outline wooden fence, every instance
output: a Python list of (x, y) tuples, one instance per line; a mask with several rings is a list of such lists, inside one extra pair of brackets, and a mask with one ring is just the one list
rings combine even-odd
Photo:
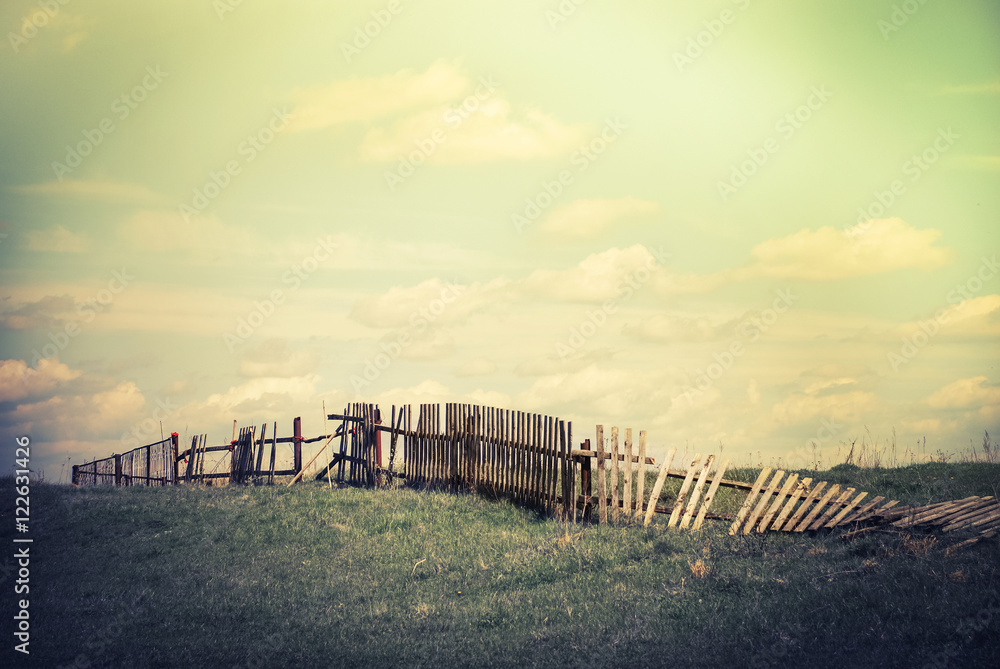
[(100, 460), (73, 466), (72, 475), (72, 482), (77, 485), (106, 485), (129, 486), (134, 485), (161, 486), (175, 482), (174, 468), (171, 464), (175, 435), (169, 438)]

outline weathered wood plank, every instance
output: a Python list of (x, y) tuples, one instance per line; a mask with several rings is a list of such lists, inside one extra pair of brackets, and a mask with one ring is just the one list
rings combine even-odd
[(693, 519), (694, 513), (701, 495), (708, 473), (715, 459), (715, 455), (709, 455), (706, 459), (703, 466), (694, 489), (692, 492), (679, 527), (682, 529), (686, 529)]
[(624, 517), (628, 519), (633, 515), (631, 514), (632, 504), (632, 428), (626, 428), (625, 434), (624, 449), (623, 490), (622, 502), (623, 504)]
[(611, 428), (612, 453), (611, 464), (611, 492), (612, 514), (612, 521), (617, 522), (620, 516), (619, 499), (619, 488), (620, 484), (619, 471), (619, 435), (617, 425)]
[(867, 492), (861, 492), (854, 500), (847, 505), (824, 526), (827, 528), (831, 528), (837, 526), (849, 512), (863, 500), (868, 494)]
[(957, 523), (961, 523), (981, 513), (983, 509), (993, 508), (997, 507), (996, 501), (991, 497), (980, 498), (980, 501), (957, 513), (932, 521), (930, 525), (943, 525), (945, 526)]
[(855, 522), (856, 519), (867, 513), (885, 499), (883, 496), (877, 496), (868, 502), (863, 506), (850, 515), (840, 523), (843, 525), (849, 524)]
[(755, 482), (752, 486), (747, 498), (738, 513), (736, 518), (730, 527), (729, 534), (734, 535), (738, 532), (743, 521), (754, 505), (761, 488), (771, 473), (771, 468), (765, 467), (761, 472)]
[(826, 505), (840, 490), (839, 484), (834, 484), (819, 501), (800, 524), (794, 528), (793, 532), (802, 532), (809, 528), (816, 518), (824, 509)]
[(762, 518), (758, 526), (758, 533), (765, 531), (775, 516), (798, 479), (798, 474), (793, 473), (786, 479), (784, 484), (779, 492), (775, 497), (772, 504)]
[(760, 516), (764, 511), (785, 474), (784, 470), (777, 470), (765, 490), (762, 494), (758, 503), (747, 519), (743, 529), (743, 534), (748, 534), (752, 531)]
[(787, 519), (798, 502), (802, 501), (802, 492), (808, 490), (813, 479), (807, 477), (798, 482), (794, 490), (789, 492), (789, 496), (783, 508), (771, 527), (772, 532), (781, 530)]
[(804, 517), (813, 501), (818, 498), (821, 492), (827, 484), (827, 482), (820, 482), (815, 486), (790, 519), (782, 526), (781, 530), (787, 532), (794, 531), (795, 527), (800, 524), (800, 520)]
[(813, 530), (821, 529), (838, 511), (850, 496), (857, 490), (852, 487), (843, 491), (828, 507), (825, 511), (808, 529)]
[[(668, 451), (650, 495), (646, 510), (644, 521), (644, 526), (648, 526), (656, 509), (656, 504), (658, 500), (668, 473), (670, 465), (676, 453), (676, 447), (671, 447)], [(603, 463), (603, 457), (598, 461)]]
[(702, 462), (702, 453), (695, 453), (694, 457), (689, 464), (688, 469), (674, 504), (672, 512), (668, 521), (668, 527), (675, 527), (678, 521), (688, 492), (690, 488), (697, 469)]
[(729, 465), (729, 460), (724, 460), (716, 471), (715, 477), (711, 484), (702, 504), (691, 531), (700, 530), (707, 515), (710, 507), (713, 501), (717, 490)]
[(599, 508), (599, 523), (604, 524), (608, 522), (607, 511), (607, 487), (604, 452), (604, 440), (603, 425), (598, 425), (596, 428), (595, 444), (597, 449), (597, 457), (598, 477), (597, 492)]
[(646, 430), (640, 430), (639, 435), (639, 446), (637, 474), (638, 479), (637, 484), (636, 498), (637, 504), (635, 515), (637, 521), (644, 513), (644, 497), (645, 491), (646, 469), (645, 461), (646, 459)]

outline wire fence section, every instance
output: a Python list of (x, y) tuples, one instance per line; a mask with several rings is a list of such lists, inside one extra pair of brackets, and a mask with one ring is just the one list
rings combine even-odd
[(105, 485), (128, 486), (136, 485), (157, 486), (167, 485), (174, 482), (174, 468), (172, 464), (173, 440), (169, 438), (154, 443), (139, 447), (125, 453), (79, 465), (73, 466), (73, 483), (77, 485)]

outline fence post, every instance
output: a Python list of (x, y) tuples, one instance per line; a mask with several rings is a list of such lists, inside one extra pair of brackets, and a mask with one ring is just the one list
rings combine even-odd
[[(587, 456), (582, 459), (581, 474), (581, 490), (583, 497), (583, 509), (582, 516), (584, 521), (588, 522), (592, 520), (592, 503), (591, 499), (592, 493), (592, 480), (591, 476), (592, 468), (592, 457)], [(582, 443), (584, 450), (590, 450), (592, 445), (589, 438)]]
[(377, 405), (374, 408), (374, 446), (375, 478), (375, 485), (381, 487), (383, 483), (382, 470), (382, 432), (378, 428), (382, 423), (380, 410)]
[(146, 447), (146, 487), (151, 486), (151, 445)]
[(122, 472), (121, 455), (115, 453), (114, 457), (115, 475), (115, 486), (121, 486)]
[(295, 474), (298, 475), (302, 470), (302, 440), (301, 417), (296, 417), (293, 422), (293, 458)]
[(72, 465), (72, 484), (77, 485), (79, 484), (78, 465)]
[(179, 441), (179, 434), (174, 431), (171, 435), (171, 444), (172, 466), (168, 471), (168, 472), (172, 471), (174, 485), (178, 484), (178, 476), (179, 472), (178, 467)]

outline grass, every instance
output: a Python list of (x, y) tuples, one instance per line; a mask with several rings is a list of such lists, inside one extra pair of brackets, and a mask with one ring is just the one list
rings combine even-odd
[[(495, 499), (430, 491), (327, 487), (325, 482), (286, 487), (75, 488), (41, 484), (32, 485), (31, 667), (267, 667), (316, 666), (469, 667), (754, 666), (994, 666), (1000, 643), (1000, 578), (996, 539), (947, 558), (940, 545), (922, 535), (875, 535), (845, 543), (832, 534), (728, 537), (725, 523), (709, 522), (701, 533), (669, 531), (660, 515), (649, 528), (567, 525)], [(935, 463), (889, 470), (844, 466), (810, 476), (917, 503), (995, 493), (1000, 483), (1000, 465)], [(720, 490), (718, 512), (733, 512), (744, 495)], [(753, 481), (757, 470), (736, 470), (726, 476)], [(0, 531), (10, 545), (10, 521)], [(0, 480), (6, 490), (14, 489), (10, 478)]]

